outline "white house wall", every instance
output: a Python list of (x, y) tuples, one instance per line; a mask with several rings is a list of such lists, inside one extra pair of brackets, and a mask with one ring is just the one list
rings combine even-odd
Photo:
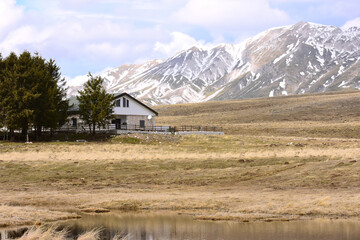
[(150, 127), (155, 126), (155, 118), (150, 119), (149, 120), (147, 116), (141, 116), (129, 115), (131, 116), (127, 116), (127, 124), (132, 125), (140, 125), (140, 120), (144, 120), (145, 122), (145, 126), (149, 127), (150, 125)]
[(128, 101), (129, 99), (129, 107), (123, 107), (123, 97), (119, 98), (121, 99), (120, 107), (115, 107), (114, 110), (114, 114), (117, 115), (144, 115), (149, 116), (147, 115), (155, 116), (155, 113), (151, 111), (142, 105), (133, 100), (129, 98), (125, 97)]

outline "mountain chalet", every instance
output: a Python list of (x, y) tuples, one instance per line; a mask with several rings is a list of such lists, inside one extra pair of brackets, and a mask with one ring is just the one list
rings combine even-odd
[[(105, 129), (99, 129), (102, 130), (150, 130), (155, 128), (155, 117), (159, 115), (157, 112), (144, 104), (130, 95), (126, 93), (119, 94), (115, 94), (114, 99), (115, 103), (114, 110), (114, 119), (107, 125)], [(76, 98), (69, 99), (72, 106), (69, 111), (69, 121), (66, 126), (63, 127), (77, 132), (86, 131), (88, 130), (88, 126), (80, 119), (78, 102)]]

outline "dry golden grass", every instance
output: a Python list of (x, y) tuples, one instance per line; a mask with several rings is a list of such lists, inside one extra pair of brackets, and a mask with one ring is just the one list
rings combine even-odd
[[(0, 209), (3, 225), (27, 224), (64, 218), (69, 212), (146, 211), (167, 211), (191, 215), (199, 219), (253, 221), (288, 220), (319, 217), (332, 218), (360, 217), (359, 193), (360, 179), (360, 158), (359, 91), (331, 94), (209, 103), (157, 107), (160, 114), (159, 123), (177, 125), (182, 123), (208, 125), (224, 125), (230, 134), (223, 136), (163, 136), (141, 135), (119, 136), (108, 142), (96, 143), (39, 143), (29, 144), (0, 142), (0, 202), (4, 204)], [(25, 208), (29, 215), (20, 217)], [(10, 213), (18, 210), (17, 214)]]
[[(284, 219), (288, 220), (306, 217), (359, 217), (359, 195), (357, 189), (360, 184), (360, 157), (360, 140), (356, 139), (283, 137), (224, 135), (226, 136), (162, 136), (150, 143), (140, 141), (136, 144), (117, 143), (117, 138), (113, 142), (100, 144), (92, 143), (77, 144), (67, 143), (38, 143), (30, 145), (20, 144), (2, 144), (0, 152), (0, 182), (2, 186), (0, 193), (0, 201), (9, 206), (30, 207), (34, 213), (43, 208), (53, 212), (103, 212), (116, 210), (127, 211), (167, 211), (190, 214), (200, 219), (228, 219), (244, 221)], [(10, 215), (5, 220), (9, 226), (22, 223), (14, 222)], [(35, 223), (38, 219), (25, 218), (24, 223)], [(142, 139), (147, 137), (134, 135), (130, 137)]]
[(20, 225), (38, 224), (45, 222), (51, 221), (68, 219), (72, 218), (77, 217), (77, 214), (60, 211), (54, 211), (47, 208), (30, 206), (18, 206), (0, 205), (0, 227), (4, 227)]
[[(69, 238), (66, 230), (58, 231), (55, 228), (51, 227), (45, 228), (47, 227), (33, 227), (28, 230), (22, 237), (18, 238), (18, 240), (66, 240), (75, 239), (71, 237)], [(92, 230), (79, 235), (76, 239), (77, 240), (100, 240), (100, 230)], [(111, 240), (120, 240), (123, 239), (117, 236), (116, 236)]]
[[(39, 228), (32, 227), (34, 228), (29, 229), (23, 236), (18, 239), (19, 240), (64, 240), (68, 239), (66, 237), (66, 232), (64, 231), (57, 231), (52, 228), (50, 228), (46, 229), (42, 227), (37, 227)], [(90, 240), (95, 240), (98, 238), (93, 238)]]
[(99, 239), (99, 235), (100, 231), (98, 230), (91, 230), (93, 231), (86, 232), (80, 235), (77, 239), (78, 240), (97, 240)]
[(308, 95), (300, 95), (283, 97), (211, 102), (190, 104), (166, 105), (154, 107), (159, 113), (157, 120), (157, 124), (162, 125), (174, 125), (178, 126), (185, 125), (222, 126), (227, 134), (271, 135), (292, 136), (358, 138), (360, 135), (360, 91), (356, 91), (346, 92), (338, 92)]

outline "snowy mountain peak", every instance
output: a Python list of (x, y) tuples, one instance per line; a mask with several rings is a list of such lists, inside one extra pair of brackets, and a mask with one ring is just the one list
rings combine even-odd
[[(128, 92), (143, 101), (152, 104), (167, 104), (227, 99), (234, 99), (254, 97), (270, 97), (283, 95), (330, 91), (345, 89), (360, 89), (360, 29), (356, 27), (346, 29), (306, 22), (300, 22), (293, 25), (274, 28), (265, 31), (238, 44), (221, 44), (214, 46), (194, 46), (184, 50), (165, 60), (155, 60), (140, 64), (128, 64), (106, 71), (100, 75), (106, 79), (106, 88), (112, 92)], [(73, 91), (80, 87), (72, 87)]]

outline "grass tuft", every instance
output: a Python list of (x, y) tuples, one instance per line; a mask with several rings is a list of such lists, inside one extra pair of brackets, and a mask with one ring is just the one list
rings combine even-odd
[[(72, 240), (73, 238), (69, 236), (69, 233), (65, 230), (58, 231), (53, 227), (45, 228), (47, 227), (32, 227), (26, 232), (25, 232), (23, 236), (17, 239), (18, 240)], [(76, 238), (76, 240), (100, 240), (100, 237), (101, 229), (94, 229), (83, 233)], [(126, 239), (117, 235), (112, 238), (112, 240), (119, 240)]]
[(67, 232), (65, 231), (57, 231), (52, 227), (45, 229), (47, 228), (41, 227), (32, 227), (21, 237), (17, 239), (20, 240), (66, 240), (67, 238)]

